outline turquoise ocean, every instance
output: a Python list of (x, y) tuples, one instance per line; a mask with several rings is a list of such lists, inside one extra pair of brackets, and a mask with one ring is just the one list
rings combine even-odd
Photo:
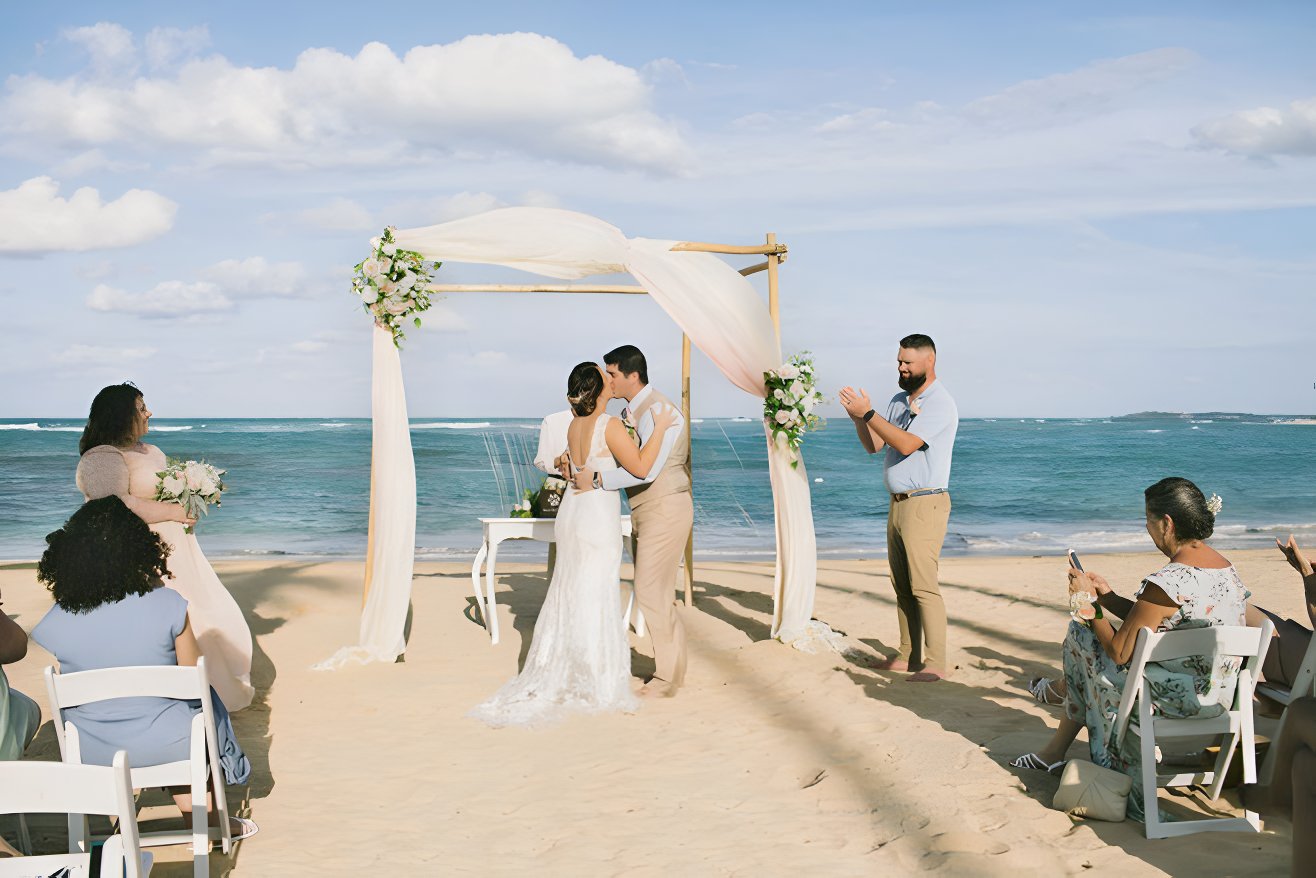
[[(1164, 475), (1184, 475), (1225, 500), (1214, 543), (1221, 548), (1262, 547), (1289, 533), (1316, 547), (1316, 425), (1281, 416), (1210, 415), (1075, 419), (964, 419), (960, 425), (951, 478), (952, 510), (946, 554), (1058, 554), (1071, 546), (1082, 552), (1152, 550), (1143, 528), (1141, 490)], [(156, 419), (148, 439), (172, 457), (205, 460), (228, 471), (224, 503), (199, 525), (198, 534), (210, 557), (363, 557), (366, 545), (371, 429), (368, 419)], [(537, 441), (538, 418), (440, 420), (417, 418), (411, 421), (418, 487), (417, 556), (424, 559), (469, 559), (481, 541), (479, 518), (505, 515), (524, 488), (539, 484), (530, 463)], [(752, 420), (707, 418), (692, 425), (697, 558), (768, 559), (773, 554), (774, 526), (763, 427)], [(82, 501), (73, 481), (82, 419), (17, 419), (0, 420), (0, 559), (34, 559), (44, 549), (44, 537)], [(809, 435), (804, 449), (821, 557), (883, 557), (887, 501), (880, 459), (862, 453), (847, 418)], [(503, 557), (540, 557), (542, 545), (507, 543)]]

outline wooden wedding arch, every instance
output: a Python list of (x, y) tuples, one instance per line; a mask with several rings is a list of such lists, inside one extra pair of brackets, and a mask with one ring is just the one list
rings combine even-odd
[[(779, 345), (780, 340), (779, 267), (787, 258), (788, 246), (778, 242), (775, 233), (768, 232), (762, 245), (734, 245), (700, 242), (679, 242), (670, 248), (674, 251), (703, 252), (727, 255), (764, 255), (765, 261), (740, 269), (739, 273), (746, 277), (763, 272), (767, 273), (768, 307)], [(600, 294), (607, 295), (649, 295), (649, 291), (640, 285), (545, 284), (432, 284), (427, 287), (434, 294), (458, 293)], [(691, 409), (691, 343), (689, 335), (682, 333), (681, 409), (686, 424), (685, 437), (687, 453), (686, 466), (693, 487)], [(372, 567), (375, 514), (374, 470), (372, 466), (371, 509), (366, 566), (362, 600), (363, 606), (368, 598), (373, 574)], [(684, 604), (693, 607), (693, 551), (694, 529), (693, 522), (684, 553)]]

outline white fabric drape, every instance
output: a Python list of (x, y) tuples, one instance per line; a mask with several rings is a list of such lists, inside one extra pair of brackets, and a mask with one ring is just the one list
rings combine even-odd
[[(598, 274), (629, 272), (732, 383), (756, 397), (764, 397), (763, 372), (782, 364), (781, 352), (767, 308), (747, 280), (716, 255), (670, 250), (673, 242), (626, 238), (619, 229), (591, 216), (563, 210), (539, 208), (506, 208), (430, 227), (395, 231), (397, 245), (433, 260), (501, 265), (560, 279), (576, 279)], [(362, 621), (362, 649), (378, 649), (378, 658), (395, 659), (410, 593), (414, 544), (415, 479), (397, 358), (381, 364), (378, 332), (376, 342), (374, 475), (376, 482), (371, 594)], [(816, 589), (816, 548), (807, 475), (802, 459), (793, 470), (791, 451), (775, 446), (768, 435), (769, 470), (773, 488), (778, 543), (773, 634), (787, 643), (806, 636)], [(380, 416), (381, 368), (394, 377), (405, 447), (394, 436), (388, 449), (381, 448)], [(384, 417), (397, 418), (397, 410)]]
[(392, 662), (405, 651), (404, 628), (410, 603), (414, 565), (416, 510), (416, 478), (399, 352), (394, 343), (391, 331), (376, 325), (373, 330), (371, 496), (366, 581), (369, 591), (361, 618), (358, 644), (340, 649), (335, 655), (314, 667), (324, 670), (337, 668), (349, 663)]

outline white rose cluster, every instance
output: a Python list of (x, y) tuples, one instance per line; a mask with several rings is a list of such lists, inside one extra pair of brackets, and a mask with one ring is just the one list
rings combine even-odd
[(402, 329), (403, 322), (410, 317), (417, 328), (421, 325), (420, 318), (412, 316), (431, 307), (428, 287), (434, 272), (441, 263), (424, 260), (419, 253), (399, 248), (393, 238), (393, 229), (388, 227), (382, 236), (371, 239), (371, 255), (356, 266), (352, 289), (367, 313), (371, 314), (376, 323), (391, 330), (395, 344), (399, 346), (404, 336)]
[(764, 402), (764, 415), (772, 435), (772, 441), (780, 449), (793, 453), (792, 468), (799, 465), (798, 451), (802, 444), (804, 432), (816, 428), (822, 421), (813, 411), (823, 400), (822, 394), (815, 389), (812, 360), (805, 353), (793, 357), (781, 366), (763, 373), (767, 392)]

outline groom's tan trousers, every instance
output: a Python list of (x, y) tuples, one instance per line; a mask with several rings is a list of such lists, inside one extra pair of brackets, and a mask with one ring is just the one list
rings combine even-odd
[(632, 509), (632, 525), (635, 542), (635, 593), (653, 644), (655, 664), (655, 678), (675, 686), (683, 685), (686, 667), (686, 647), (684, 627), (675, 604), (675, 591), (683, 555), (693, 521), (692, 495), (688, 490), (650, 499)]

